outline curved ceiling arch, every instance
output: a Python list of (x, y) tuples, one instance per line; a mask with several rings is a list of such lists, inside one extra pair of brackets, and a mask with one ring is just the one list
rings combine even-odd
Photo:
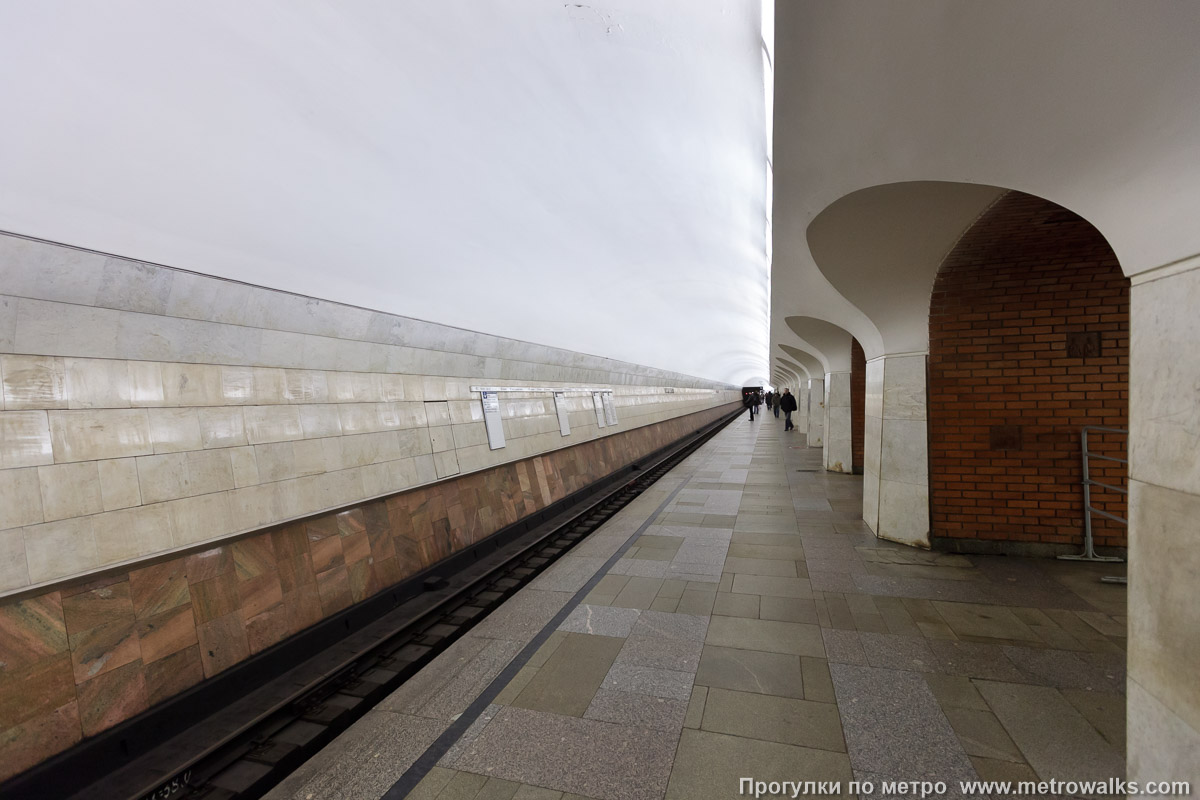
[(939, 266), (961, 236), (1006, 190), (998, 187), (959, 183), (924, 181), (873, 186), (842, 197), (819, 213), (807, 227), (807, 245), (817, 268), (842, 295), (871, 318), (882, 339), (883, 351), (865, 350), (869, 359), (886, 353), (923, 352), (928, 348), (928, 312), (931, 288)]
[(811, 316), (787, 316), (784, 323), (800, 338), (809, 343), (824, 356), (826, 372), (850, 372), (851, 333), (838, 325)]
[(1153, 11), (1117, 0), (1062, 0), (1049, 6), (1032, 0), (964, 6), (954, 0), (930, 0), (917, 6), (876, 6), (850, 0), (844, 3), (781, 3), (776, 5), (775, 156), (777, 229), (802, 227), (839, 198), (870, 186), (913, 181), (942, 181), (1007, 187), (1051, 200), (1089, 220), (1109, 241), (1128, 276), (1200, 253), (1200, 197), (1193, 188), (1200, 184), (1200, 104), (1193, 102), (1200, 76), (1200, 53), (1193, 44), (1200, 25), (1200, 5), (1154, 2)]
[(780, 358), (778, 361), (781, 366), (797, 380), (807, 379), (811, 377), (810, 371), (802, 365), (798, 364), (787, 359)]
[(822, 377), (827, 371), (823, 362), (811, 353), (789, 345), (779, 345), (779, 349), (783, 351), (794, 362), (802, 366), (805, 373), (810, 377)]

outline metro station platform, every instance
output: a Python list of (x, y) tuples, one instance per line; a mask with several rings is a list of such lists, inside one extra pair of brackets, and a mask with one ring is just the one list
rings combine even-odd
[(822, 471), (819, 451), (770, 415), (734, 422), (476, 627), (267, 796), (272, 799), (387, 798), (522, 800), (682, 800), (742, 797), (740, 779), (769, 782), (836, 781), (841, 796), (851, 796), (850, 781), (871, 781), (879, 797), (883, 781), (942, 781), (959, 797), (959, 780), (1099, 780), (1125, 773), (1125, 587), (1098, 581), (1124, 567), (1031, 559), (953, 555), (916, 550), (876, 539), (861, 520), (861, 479)]

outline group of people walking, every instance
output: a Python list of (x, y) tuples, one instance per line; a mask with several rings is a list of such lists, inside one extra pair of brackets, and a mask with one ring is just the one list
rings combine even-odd
[(795, 428), (790, 416), (798, 407), (796, 399), (786, 387), (781, 392), (777, 393), (768, 390), (765, 395), (760, 391), (747, 392), (744, 396), (744, 405), (750, 410), (750, 420), (754, 421), (760, 407), (765, 403), (768, 409), (773, 411), (775, 418), (779, 417), (780, 411), (784, 411), (785, 419), (785, 432)]

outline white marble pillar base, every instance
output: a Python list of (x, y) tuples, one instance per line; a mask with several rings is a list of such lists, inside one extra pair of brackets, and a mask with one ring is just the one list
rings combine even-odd
[(824, 379), (809, 379), (808, 384), (807, 431), (807, 444), (811, 447), (823, 447), (824, 441)]
[(926, 399), (926, 355), (881, 356), (866, 363), (866, 373), (864, 435), (864, 486), (863, 519), (879, 538), (925, 548), (930, 546), (929, 492)]
[(851, 372), (825, 373), (824, 468), (829, 471), (853, 474), (852, 458), (851, 404), (850, 396)]

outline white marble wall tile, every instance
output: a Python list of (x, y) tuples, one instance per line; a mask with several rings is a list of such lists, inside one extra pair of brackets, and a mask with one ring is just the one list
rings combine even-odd
[(379, 413), (386, 428), (403, 429), (428, 426), (428, 416), (423, 402), (392, 402), (390, 403), (379, 404)]
[(37, 478), (42, 490), (42, 515), (48, 523), (72, 517), (83, 517), (104, 511), (104, 504), (100, 492), (100, 474), (94, 461), (57, 464), (37, 468)]
[(149, 408), (144, 413), (148, 416), (151, 440), (155, 454), (181, 452), (200, 449), (204, 446), (199, 417), (199, 410), (195, 408)]
[(4, 234), (0, 239), (0, 283), (6, 294), (90, 306), (95, 303), (107, 258), (103, 255), (61, 246), (51, 245)]
[(929, 547), (929, 499), (928, 486), (881, 479), (879, 483), (879, 527), (876, 533), (879, 537), (911, 546)]
[(59, 463), (150, 455), (153, 451), (147, 409), (105, 409), (101, 410), (73, 410), (48, 412), (51, 441), (53, 445), (53, 460)]
[(1130, 319), (1130, 363), (1129, 397), (1130, 419), (1129, 454), (1131, 475), (1140, 480), (1194, 494), (1200, 494), (1200, 387), (1200, 276), (1200, 268), (1136, 285), (1131, 288)]
[(170, 524), (170, 516), (166, 503), (130, 508), (94, 517), (94, 534), (99, 564), (110, 564), (169, 549), (173, 546)]
[(883, 387), (885, 358), (877, 358), (866, 363), (864, 385), (864, 412), (866, 416), (882, 419), (883, 415)]
[(0, 293), (0, 352), (8, 352), (16, 350), (17, 299)]
[(255, 451), (252, 446), (230, 448), (229, 452), (235, 487), (240, 488), (260, 484), (260, 478)]
[(224, 366), (220, 367), (222, 402), (226, 404), (237, 405), (265, 404), (256, 397), (254, 368), (246, 366)]
[(430, 427), (429, 432), (432, 447), (435, 454), (449, 450), (454, 449), (454, 439), (450, 425)]
[(190, 488), (187, 463), (187, 453), (174, 453), (162, 455), (154, 455), (136, 458), (139, 479), (140, 495), (144, 503), (151, 504), (175, 499), (193, 494)]
[(185, 407), (222, 405), (223, 401), (221, 367), (205, 364), (162, 363), (161, 368), (165, 404), (172, 406)]
[(235, 531), (232, 520), (229, 492), (215, 493), (183, 498), (168, 505), (172, 535), (175, 546), (180, 547), (220, 538)]
[(329, 371), (326, 376), (328, 385), (330, 402), (339, 403), (374, 403), (383, 401), (382, 377), (377, 373), (341, 371)]
[(305, 335), (290, 332), (270, 330), (262, 330), (260, 341), (260, 353), (258, 363), (275, 367), (286, 368), (305, 369), (308, 365), (305, 359)]
[(432, 444), (430, 440), (428, 429), (416, 428), (395, 432), (399, 450), (401, 457), (412, 457), (432, 454)]
[(383, 430), (387, 427), (380, 413), (379, 403), (345, 403), (337, 406), (341, 430), (344, 435), (350, 435)]
[(341, 436), (343, 433), (338, 405), (330, 404), (311, 404), (298, 406), (303, 434), (307, 438), (317, 438)]
[(824, 446), (824, 380), (810, 379), (808, 395), (809, 399), (807, 420), (808, 424), (808, 446), (813, 447)]
[(333, 370), (343, 368), (338, 359), (338, 340), (330, 338), (305, 335), (302, 339), (302, 364), (305, 368)]
[(165, 314), (173, 281), (178, 271), (119, 258), (109, 258), (105, 261), (95, 304), (104, 307), (151, 314)]
[(296, 477), (295, 470), (295, 459), (293, 441), (255, 445), (253, 449), (260, 482), (273, 482)]
[(244, 410), (247, 439), (250, 444), (255, 444), (298, 439), (304, 436), (300, 420), (299, 409), (295, 406), (249, 406)]
[(37, 583), (83, 572), (99, 565), (97, 550), (93, 531), (94, 517), (79, 517), (22, 528), (30, 581)]
[(38, 468), (29, 468), (0, 470), (0, 530), (9, 529), (44, 522)]
[[(1129, 480), (1129, 611), (1128, 677), (1168, 706), (1192, 732), (1200, 731), (1200, 683), (1196, 679), (1196, 667), (1200, 662), (1200, 605), (1197, 601), (1196, 576), (1200, 570), (1200, 549), (1196, 548), (1200, 526), (1200, 495), (1151, 484), (1138, 479)], [(1179, 745), (1168, 745), (1174, 753)]]
[(1131, 678), (1127, 680), (1127, 739), (1128, 743), (1127, 778), (1144, 786), (1150, 781), (1188, 781), (1195, 793), (1196, 779), (1196, 765), (1200, 763), (1200, 730), (1185, 722), (1176, 712), (1171, 698), (1160, 699)]
[(115, 360), (66, 358), (65, 362), (66, 372), (66, 392), (69, 408), (76, 409), (111, 408), (130, 408), (131, 389), (128, 362)]
[(269, 484), (247, 486), (228, 493), (230, 507), (231, 525), (234, 530), (247, 530), (265, 526), (288, 518), (285, 508), (286, 504), (280, 500), (280, 483), (267, 483)]
[(140, 485), (135, 458), (106, 460), (96, 462), (97, 466), (104, 511), (110, 511), (141, 505)]
[(882, 423), (882, 434), (880, 464), (880, 475), (881, 479), (928, 486), (928, 457), (927, 424), (924, 419), (885, 419)]
[(868, 467), (864, 467), (863, 478), (863, 520), (870, 530), (878, 535), (879, 527), (879, 497), (880, 485), (879, 476)]
[(2, 407), (8, 410), (57, 409), (68, 408), (66, 386), (66, 365), (64, 359), (55, 357), (6, 355), (0, 357), (0, 381), (2, 385)]
[(235, 488), (229, 450), (203, 450), (188, 452), (186, 456), (189, 494), (204, 494), (221, 491), (225, 491)]
[[(460, 449), (482, 445), (486, 445), (487, 441), (486, 426), (481, 422), (451, 426), (455, 449)], [(575, 426), (572, 421), (572, 438), (575, 434)]]
[(247, 445), (243, 412), (240, 408), (209, 407), (197, 409), (197, 415), (202, 447), (206, 449), (242, 446)]
[[(307, 404), (314, 403), (325, 403), (329, 401), (329, 391), (327, 375), (323, 370), (308, 370), (288, 369), (283, 371), (284, 391), (284, 398), (286, 402)], [(385, 379), (394, 376), (384, 376)]]
[(294, 472), (296, 476), (318, 474), (326, 471), (326, 459), (322, 440), (299, 440), (293, 443), (294, 463)]
[(926, 357), (923, 355), (886, 357), (883, 380), (883, 418), (888, 419), (924, 419), (926, 415)]
[(161, 364), (157, 362), (143, 361), (129, 361), (127, 364), (129, 376), (130, 392), (130, 405), (134, 407), (156, 407), (165, 405)]
[(35, 466), (53, 463), (54, 459), (47, 411), (2, 411), (0, 415), (0, 469)]
[(460, 468), (456, 454), (453, 450), (434, 453), (434, 462), (437, 476), (439, 479), (459, 474)]
[(30, 583), (25, 551), (23, 533), (21, 529), (0, 530), (0, 591), (18, 590), (26, 586)]

